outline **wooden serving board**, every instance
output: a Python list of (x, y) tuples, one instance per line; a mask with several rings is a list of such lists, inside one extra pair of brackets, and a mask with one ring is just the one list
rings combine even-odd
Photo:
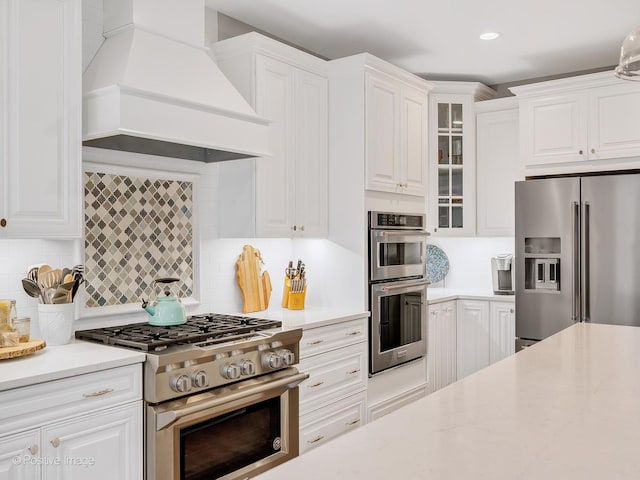
[(252, 246), (246, 244), (236, 263), (237, 271), (237, 281), (243, 297), (243, 313), (256, 312), (268, 309), (272, 287), (269, 274), (264, 268), (264, 264), (260, 252)]
[(45, 348), (46, 344), (45, 340), (39, 339), (34, 339), (28, 342), (21, 343), (17, 346), (13, 347), (0, 347), (0, 360), (7, 359), (15, 358), (35, 353), (37, 351)]

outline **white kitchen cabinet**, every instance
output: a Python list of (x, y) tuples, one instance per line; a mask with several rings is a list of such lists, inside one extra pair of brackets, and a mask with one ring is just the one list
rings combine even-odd
[(8, 479), (105, 480), (114, 478), (143, 479), (143, 434), (142, 375), (140, 363), (14, 389), (0, 392), (0, 402), (3, 406), (0, 416), (3, 429), (9, 435), (0, 437), (0, 479)]
[(497, 99), (476, 103), (476, 194), (476, 231), (478, 236), (514, 236), (515, 226), (515, 181), (525, 179), (519, 167), (519, 116), (517, 99), (512, 97)]
[(434, 82), (435, 87), (429, 98), (429, 190), (427, 205), (429, 228), (434, 234), (447, 236), (458, 235), (475, 235), (476, 191), (476, 146), (475, 109), (474, 102), (491, 98), (496, 94), (493, 90), (479, 83), (465, 82)]
[(80, 178), (81, 160), (81, 0), (0, 0), (0, 150), (0, 183), (3, 192), (0, 196), (0, 237), (29, 238), (72, 238), (81, 236), (81, 212), (82, 207)]
[(456, 300), (429, 305), (427, 362), (428, 366), (428, 392), (433, 392), (448, 385), (457, 379), (457, 360), (456, 356), (457, 348), (457, 307)]
[(457, 357), (457, 379), (460, 379), (490, 364), (490, 355), (489, 328), (490, 324), (489, 311), (489, 301), (459, 300), (457, 306), (457, 337), (456, 341)]
[(473, 300), (457, 300), (457, 350), (456, 354), (457, 362), (457, 378), (458, 380), (514, 353), (515, 343), (515, 311), (513, 302), (504, 302)]
[(489, 349), (489, 363), (492, 364), (515, 353), (515, 307), (513, 302), (490, 302)]
[(37, 428), (6, 437), (0, 438), (0, 480), (35, 480), (40, 478), (41, 466), (36, 462), (31, 462), (32, 458), (37, 460), (37, 456), (40, 452), (40, 432)]
[(367, 361), (368, 348), (366, 332), (367, 328), (367, 318), (361, 318), (331, 325), (304, 330), (300, 345), (300, 355), (299, 370), (309, 374), (309, 378), (300, 384), (300, 449), (301, 453), (365, 423), (365, 410), (368, 366)]
[(520, 102), (521, 154), (527, 175), (554, 173), (569, 173), (622, 168), (637, 168), (640, 163), (636, 157), (640, 156), (640, 120), (636, 114), (640, 106), (640, 84), (617, 79), (610, 71), (515, 87), (511, 89), (518, 97)]
[(225, 162), (219, 165), (220, 198), (227, 204), (248, 205), (249, 210), (243, 214), (235, 209), (220, 209), (220, 235), (227, 236), (287, 237), (291, 236), (326, 237), (328, 228), (328, 85), (325, 61), (254, 32), (213, 44), (213, 48), (219, 67), (260, 115), (270, 120), (270, 156), (242, 162)]
[(372, 70), (365, 72), (366, 148), (366, 188), (370, 190), (399, 193), (424, 197), (426, 189), (427, 129), (427, 91), (406, 85), (393, 76)]

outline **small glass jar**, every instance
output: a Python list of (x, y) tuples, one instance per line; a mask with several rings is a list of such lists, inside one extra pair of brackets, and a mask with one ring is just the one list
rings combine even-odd
[(13, 321), (13, 326), (14, 330), (18, 333), (19, 337), (19, 342), (23, 343), (30, 341), (30, 317), (20, 317)]

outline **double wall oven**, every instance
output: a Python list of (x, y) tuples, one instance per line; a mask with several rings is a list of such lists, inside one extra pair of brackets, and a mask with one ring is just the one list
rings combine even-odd
[(425, 229), (426, 215), (370, 211), (368, 215), (369, 233), (369, 307), (371, 311), (369, 353), (369, 373), (373, 375), (387, 369), (425, 356), (427, 352), (427, 302), (426, 251), (428, 235)]
[(146, 414), (146, 480), (176, 480), (243, 479), (250, 478), (298, 455), (298, 384), (308, 377), (293, 366), (299, 359), (300, 329), (281, 331), (279, 322), (268, 320), (213, 314), (189, 317), (185, 325), (162, 327), (138, 324), (75, 332), (77, 338), (146, 351), (147, 356), (144, 369), (144, 394)]

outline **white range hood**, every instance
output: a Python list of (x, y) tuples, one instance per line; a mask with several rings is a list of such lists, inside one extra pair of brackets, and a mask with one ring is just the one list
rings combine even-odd
[(205, 0), (104, 0), (104, 34), (106, 39), (83, 75), (83, 145), (209, 162), (268, 155), (268, 121), (256, 115), (247, 102), (220, 71), (205, 46)]

